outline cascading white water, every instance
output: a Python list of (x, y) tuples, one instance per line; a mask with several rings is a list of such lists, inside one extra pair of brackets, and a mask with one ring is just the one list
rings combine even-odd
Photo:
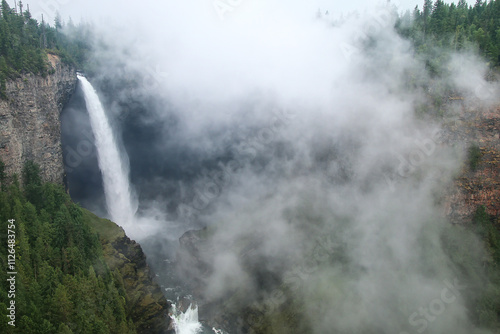
[[(102, 174), (107, 208), (111, 219), (126, 229), (130, 229), (133, 222), (137, 208), (132, 199), (131, 191), (128, 176), (128, 169), (122, 158), (114, 137), (113, 132), (103, 107), (96, 92), (90, 83), (85, 77), (78, 75), (83, 90), (91, 125), (95, 138), (95, 143), (97, 150), (99, 167)], [(174, 306), (174, 313), (173, 318), (175, 325), (175, 330), (177, 334), (196, 334), (202, 332), (202, 326), (198, 321), (198, 308), (195, 306), (189, 306), (185, 313), (177, 312)], [(140, 228), (134, 225), (134, 230)]]
[(98, 163), (102, 174), (107, 208), (109, 216), (112, 220), (126, 229), (133, 223), (134, 218), (137, 208), (132, 199), (130, 186), (128, 176), (128, 169), (121, 156), (109, 122), (104, 109), (95, 90), (90, 83), (85, 77), (78, 75), (83, 90), (87, 108), (89, 115), (92, 129), (94, 134), (96, 147), (98, 156)]
[(173, 311), (173, 315), (174, 327), (177, 334), (196, 334), (202, 332), (202, 325), (198, 321), (198, 307), (194, 305), (190, 305), (184, 313), (180, 312), (178, 313), (176, 309), (175, 305), (172, 305)]

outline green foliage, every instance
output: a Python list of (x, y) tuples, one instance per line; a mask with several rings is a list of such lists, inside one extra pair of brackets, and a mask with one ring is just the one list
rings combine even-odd
[(486, 208), (484, 206), (480, 206), (476, 211), (473, 221), (476, 228), (476, 230), (486, 243), (487, 246), (493, 258), (493, 264), (496, 268), (500, 270), (500, 232), (493, 222), (493, 218), (486, 212)]
[(444, 250), (449, 254), (452, 263), (460, 274), (460, 279), (464, 281), (468, 287), (464, 294), (472, 320), (478, 325), (493, 330), (496, 334), (500, 329), (500, 233), (498, 227), (494, 223), (494, 217), (489, 215), (484, 206), (478, 206), (471, 223), (468, 227), (457, 226), (449, 227), (443, 237)]
[[(43, 184), (40, 178), (39, 167), (30, 161), (23, 169), (23, 188), (19, 190), (19, 184), (13, 182), (10, 186), (4, 186), (0, 194), (0, 241), (1, 245), (7, 245), (7, 233), (8, 219), (15, 219), (16, 245), (16, 327), (8, 326), (5, 321), (0, 321), (0, 332), (7, 333), (135, 333), (133, 321), (127, 316), (122, 279), (117, 271), (111, 272), (103, 258), (101, 245), (97, 235), (85, 220), (88, 213), (72, 202), (62, 187), (52, 184)], [(6, 320), (6, 307), (9, 303), (6, 270), (0, 272), (0, 315)], [(6, 268), (8, 247), (0, 247), (0, 261)]]
[(5, 163), (2, 161), (0, 161), (0, 182), (2, 190), (5, 188), (5, 181), (6, 177), (5, 170)]
[(482, 292), (478, 299), (474, 314), (478, 323), (483, 326), (500, 330), (500, 232), (497, 226), (495, 226), (493, 217), (488, 214), (484, 205), (477, 208), (473, 220), (474, 228), (486, 245), (487, 251), (489, 256), (486, 260), (484, 264), (488, 278), (483, 287)]
[(58, 15), (53, 28), (45, 22), (40, 23), (31, 17), (31, 13), (27, 10), (23, 13), (17, 13), (9, 7), (6, 1), (2, 1), (2, 7), (0, 19), (0, 98), (6, 99), (6, 80), (17, 77), (21, 74), (31, 73), (37, 75), (45, 76), (53, 71), (48, 64), (47, 53), (58, 55), (64, 63), (79, 66), (85, 62), (89, 44), (81, 36), (88, 37), (89, 31), (83, 26), (76, 27), (72, 24), (64, 25)]
[(24, 192), (27, 199), (29, 201), (36, 206), (39, 207), (41, 203), (39, 203), (41, 200), (41, 191), (42, 183), (40, 175), (40, 171), (39, 166), (32, 161), (29, 161), (24, 165), (22, 173), (22, 177), (24, 188)]
[(482, 153), (479, 146), (476, 144), (474, 144), (469, 147), (468, 152), (468, 164), (471, 170), (475, 171), (482, 158)]
[(416, 6), (411, 19), (412, 24), (408, 27), (408, 18), (402, 15), (396, 24), (396, 29), (403, 37), (408, 38), (413, 42), (418, 53), (429, 56), (426, 59), (433, 60), (432, 54), (426, 53), (431, 50), (428, 45), (436, 46), (442, 49), (459, 50), (474, 49), (476, 45), (482, 55), (489, 61), (491, 66), (500, 66), (500, 0), (479, 1), (473, 6), (469, 6), (465, 0), (459, 0), (458, 4), (445, 2), (441, 0), (437, 0), (433, 3), (429, 0), (425, 0), (422, 11)]

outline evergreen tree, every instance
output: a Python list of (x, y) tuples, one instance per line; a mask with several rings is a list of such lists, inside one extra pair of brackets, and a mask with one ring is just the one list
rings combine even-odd
[[(22, 191), (15, 177), (11, 184), (0, 191), (0, 228), (7, 231), (7, 220), (15, 218), (16, 224), (16, 268), (17, 272), (16, 291), (16, 304), (24, 306), (16, 309), (16, 327), (7, 326), (5, 321), (0, 322), (0, 333), (111, 333), (116, 334), (135, 333), (133, 322), (126, 311), (122, 277), (111, 272), (102, 257), (101, 245), (98, 236), (90, 229), (82, 209), (73, 203), (62, 187), (50, 184), (43, 184), (40, 179), (39, 166), (29, 161), (23, 169), (23, 187)], [(9, 304), (5, 283), (0, 288), (0, 316), (6, 317), (5, 306)], [(3, 246), (0, 250), (0, 262), (7, 263), (7, 248)], [(1, 244), (7, 244), (7, 235), (2, 233), (0, 239)], [(5, 282), (5, 270), (0, 277)], [(99, 272), (95, 271), (93, 265), (99, 266)]]
[(448, 4), (442, 0), (437, 0), (433, 3), (429, 0), (425, 0), (422, 12), (416, 5), (412, 16), (413, 20), (412, 27), (409, 28), (401, 23), (405, 18), (405, 16), (400, 17), (396, 24), (396, 28), (403, 37), (408, 38), (413, 42), (418, 53), (429, 59), (428, 66), (432, 73), (436, 74), (439, 67), (440, 60), (436, 58), (436, 54), (431, 54), (433, 47), (445, 48), (441, 55), (445, 54), (447, 50), (461, 50), (477, 47), (483, 57), (490, 61), (490, 66), (500, 66), (500, 0), (481, 1), (477, 0), (474, 6), (469, 6), (465, 0), (459, 0), (457, 4), (452, 3)]
[[(63, 62), (76, 66), (81, 66), (86, 58), (86, 54), (89, 49), (89, 39), (75, 40), (67, 35), (75, 35), (75, 31), (86, 30), (84, 25), (79, 26), (69, 25), (65, 27), (59, 14), (56, 17), (54, 28), (44, 23), (39, 23), (33, 18), (28, 10), (17, 13), (10, 8), (7, 2), (3, 0), (1, 6), (0, 29), (0, 98), (6, 99), (6, 80), (28, 73), (44, 76), (49, 73), (50, 65), (48, 64), (47, 53), (51, 53), (60, 56)], [(22, 2), (19, 7), (22, 8)]]
[(432, 11), (432, 0), (425, 0), (423, 7), (422, 17), (423, 21), (423, 29), (424, 35), (425, 37), (428, 32), (428, 26), (430, 15)]

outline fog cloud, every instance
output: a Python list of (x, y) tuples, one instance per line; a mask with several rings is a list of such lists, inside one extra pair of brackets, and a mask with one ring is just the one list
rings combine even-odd
[[(424, 83), (442, 80), (429, 77), (424, 61), (419, 60), (409, 42), (401, 38), (393, 29), (395, 6), (378, 6), (343, 19), (317, 18), (317, 6), (301, 2), (237, 1), (224, 21), (209, 1), (198, 7), (191, 1), (155, 6), (124, 3), (108, 25), (96, 24), (98, 35), (108, 47), (98, 48), (93, 56), (100, 66), (95, 81), (130, 81), (118, 96), (106, 97), (124, 102), (136, 99), (148, 107), (136, 116), (136, 122), (159, 132), (153, 141), (127, 148), (127, 133), (123, 134), (134, 175), (134, 150), (151, 150), (151, 161), (160, 161), (167, 172), (148, 179), (148, 173), (136, 170), (139, 202), (146, 184), (162, 192), (140, 203), (141, 239), (175, 238), (192, 226), (208, 225), (211, 236), (204, 260), (212, 269), (199, 275), (203, 282), (201, 294), (204, 302), (232, 299), (235, 291), (246, 291), (251, 311), (275, 315), (294, 302), (305, 326), (315, 333), (404, 333), (477, 333), (468, 319), (464, 300), (465, 288), (477, 284), (454, 266), (443, 244), (451, 229), (439, 206), (445, 188), (459, 170), (463, 152), (443, 145), (439, 124), (415, 115), (418, 105), (427, 104), (429, 89)], [(453, 69), (440, 83), (476, 100), (491, 100), (495, 88), (485, 80), (486, 66), (478, 57), (456, 53), (444, 67)], [(257, 330), (269, 323), (245, 318), (243, 327)], [(116, 104), (115, 117), (128, 107)], [(129, 19), (125, 24), (121, 21), (125, 13)], [(161, 236), (161, 230), (174, 236)], [(134, 238), (134, 228), (127, 232)]]

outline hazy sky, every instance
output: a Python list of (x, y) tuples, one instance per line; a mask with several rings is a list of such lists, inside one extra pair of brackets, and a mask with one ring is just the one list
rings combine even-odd
[[(150, 14), (160, 13), (169, 9), (173, 6), (177, 6), (178, 2), (171, 1), (163, 2), (148, 0), (142, 2), (109, 0), (108, 1), (92, 0), (33, 0), (25, 2), (30, 6), (31, 11), (35, 18), (40, 19), (43, 12), (46, 20), (52, 22), (54, 16), (56, 11), (60, 12), (64, 19), (70, 17), (75, 21), (80, 21), (80, 19), (90, 19), (103, 18), (112, 16), (117, 17), (132, 17), (137, 15), (146, 16)], [(302, 9), (308, 4), (312, 13), (316, 12), (318, 8), (327, 10), (333, 15), (344, 13), (356, 10), (361, 11), (377, 3), (382, 3), (386, 1), (361, 0), (351, 1), (319, 0), (309, 1), (293, 0), (295, 1), (287, 1), (287, 6), (292, 6), (299, 3)], [(203, 10), (215, 12), (214, 4), (232, 3), (237, 5), (233, 7), (243, 9), (253, 2), (249, 0), (208, 0), (203, 1), (197, 0), (182, 1), (197, 11)], [(399, 10), (413, 9), (417, 4), (421, 8), (424, 0), (393, 0), (392, 3), (398, 6)], [(8, 3), (14, 5), (14, 0), (9, 0)], [(467, 0), (472, 5), (475, 1), (471, 0)]]

